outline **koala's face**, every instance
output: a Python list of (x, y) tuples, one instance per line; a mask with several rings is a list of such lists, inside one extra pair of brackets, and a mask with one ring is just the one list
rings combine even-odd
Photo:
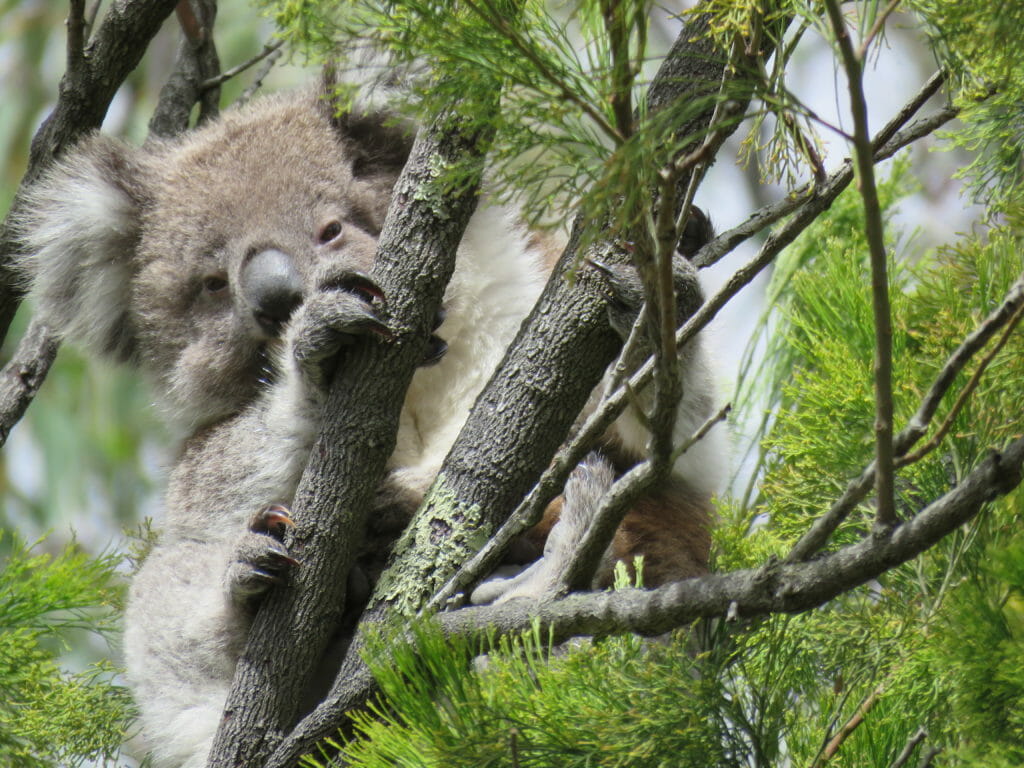
[[(98, 136), (43, 182), (33, 201), (36, 209), (22, 226), (34, 256), (38, 299), (67, 324), (67, 332), (120, 357), (134, 360), (152, 376), (173, 419), (193, 428), (239, 410), (257, 392), (268, 365), (268, 350), (276, 343), (293, 312), (314, 291), (329, 289), (347, 271), (370, 271), (393, 185), (409, 148), (406, 139), (374, 118), (332, 120), (326, 104), (307, 96), (259, 101), (177, 142), (137, 151)], [(92, 210), (83, 211), (68, 199), (94, 184)], [(77, 234), (57, 219), (93, 214), (91, 224), (80, 220)], [(99, 323), (92, 331), (76, 326)]]

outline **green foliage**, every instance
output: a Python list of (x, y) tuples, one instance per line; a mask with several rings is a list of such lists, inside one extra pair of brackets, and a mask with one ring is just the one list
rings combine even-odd
[(61, 669), (57, 660), (72, 639), (84, 631), (105, 632), (111, 629), (121, 602), (121, 586), (115, 571), (121, 558), (110, 556), (92, 558), (71, 546), (55, 556), (36, 552), (15, 540), (0, 572), (0, 763), (13, 768), (33, 768), (58, 765), (77, 766), (90, 761), (113, 765), (133, 710), (127, 692), (113, 683), (114, 669), (102, 661), (74, 674)]
[[(1024, 6), (1012, 0), (997, 2), (974, 0), (951, 3), (940, 0), (918, 0), (912, 4), (924, 19), (937, 55), (953, 74), (958, 102), (966, 108), (961, 117), (964, 124), (949, 136), (953, 144), (970, 150), (976, 156), (961, 173), (978, 197), (1003, 207), (1024, 179), (1024, 123), (1021, 105), (1024, 101), (1024, 47), (1010, 42), (1019, 40), (1024, 18)], [(981, 103), (976, 100), (979, 94), (993, 94)]]
[(427, 626), (415, 630), (415, 645), (378, 639), (371, 646), (371, 664), (383, 690), (383, 703), (354, 719), (360, 737), (345, 745), (345, 757), (355, 766), (582, 766), (647, 766), (698, 765), (723, 755), (722, 723), (707, 716), (707, 698), (720, 692), (715, 681), (701, 675), (703, 663), (690, 657), (683, 642), (648, 644), (630, 636), (553, 652), (536, 629), (515, 640), (473, 642), (445, 639), (438, 630)]
[(283, 0), (269, 4), (284, 35), (306, 52), (360, 64), (359, 54), (369, 45), (386, 57), (386, 71), (405, 66), (417, 71), (429, 66), (430, 76), (410, 79), (413, 95), (404, 108), (423, 121), (454, 107), (467, 125), (497, 130), (489, 162), (489, 192), (500, 197), (517, 197), (535, 223), (563, 219), (569, 200), (580, 206), (587, 222), (606, 222), (608, 211), (613, 211), (612, 231), (626, 233), (645, 221), (658, 171), (696, 137), (677, 134), (678, 127), (711, 107), (721, 83), (702, 84), (703, 96), (649, 116), (641, 99), (647, 88), (646, 65), (650, 57), (647, 29), (652, 3), (639, 0), (613, 3), (582, 0), (564, 8), (535, 0), (466, 0), (439, 4), (426, 0)]

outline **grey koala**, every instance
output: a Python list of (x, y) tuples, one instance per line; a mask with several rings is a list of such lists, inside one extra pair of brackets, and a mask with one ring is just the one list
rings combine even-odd
[[(135, 148), (99, 134), (85, 141), (33, 187), (18, 225), (37, 308), (60, 334), (107, 358), (133, 364), (149, 379), (168, 422), (181, 434), (181, 447), (169, 475), (162, 535), (132, 583), (124, 630), (127, 673), (140, 709), (142, 732), (157, 767), (204, 765), (257, 599), (295, 564), (279, 535), (319, 425), (332, 359), (348, 338), (384, 330), (374, 310), (380, 291), (368, 277), (392, 188), (409, 150), (408, 136), (373, 114), (335, 116), (331, 104), (311, 91), (259, 100), (177, 140)], [(552, 260), (506, 208), (482, 203), (462, 240), (438, 335), (449, 343), (438, 363), (418, 369), (407, 397), (383, 498), (412, 510), (427, 489), (470, 409), (546, 280)], [(711, 495), (725, 449), (709, 439), (682, 457), (674, 483), (630, 513), (610, 555), (618, 558), (643, 553), (649, 557), (648, 584), (693, 575), (706, 568)], [(592, 505), (612, 480), (611, 461), (595, 453), (533, 535), (541, 547), (560, 510)], [(710, 377), (699, 344), (685, 351), (685, 397), (677, 429), (688, 436), (710, 413)], [(626, 414), (611, 431), (617, 457), (640, 455), (648, 438), (639, 420)], [(505, 586), (491, 586), (484, 600), (536, 592), (539, 587), (521, 578)], [(563, 552), (572, 536), (561, 536), (549, 552)]]

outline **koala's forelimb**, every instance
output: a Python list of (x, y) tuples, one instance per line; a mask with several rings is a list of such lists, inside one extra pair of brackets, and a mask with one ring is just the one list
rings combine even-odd
[[(261, 763), (295, 722), (297, 700), (315, 670), (316, 652), (311, 659), (271, 653), (283, 642), (324, 647), (330, 630), (311, 617), (334, 616), (344, 600), (345, 575), (354, 563), (353, 531), (362, 530), (364, 516), (394, 447), (399, 411), (411, 376), (422, 358), (422, 341), (433, 328), (443, 292), (454, 267), (454, 254), (475, 206), (478, 177), (440, 205), (433, 169), (443, 164), (475, 158), (479, 170), (488, 137), (458, 134), (446, 114), (432, 128), (421, 130), (395, 190), (377, 248), (374, 272), (388, 298), (388, 324), (403, 343), (365, 347), (346, 356), (328, 395), (321, 431), (296, 494), (296, 511), (305, 552), (316, 569), (304, 570), (293, 593), (280, 592), (262, 609), (253, 626), (246, 653), (238, 665), (226, 708), (236, 715), (223, 721), (209, 757), (209, 767)], [(269, 710), (283, 714), (269, 730), (264, 718), (249, 714)], [(248, 658), (272, 659), (268, 664), (246, 664)], [(322, 571), (329, 564), (334, 575)]]

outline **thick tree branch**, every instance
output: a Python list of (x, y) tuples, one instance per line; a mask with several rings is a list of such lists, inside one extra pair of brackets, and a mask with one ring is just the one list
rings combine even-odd
[[(109, 8), (100, 27), (80, 57), (72, 50), (78, 45), (71, 41), (72, 54), (67, 73), (61, 83), (56, 107), (37, 132), (32, 143), (28, 167), (20, 189), (32, 182), (63, 150), (90, 131), (99, 128), (114, 95), (126, 77), (138, 65), (152, 38), (179, 0), (154, 0), (150, 2), (119, 0)], [(9, 215), (0, 231), (0, 341), (6, 336), (11, 321), (23, 297), (23, 289), (11, 267), (16, 242)], [(19, 205), (19, 194), (11, 208)]]
[[(449, 113), (420, 133), (407, 166), (397, 184), (380, 242), (373, 274), (388, 295), (388, 324), (396, 336), (393, 344), (358, 343), (341, 361), (326, 408), (324, 423), (296, 495), (294, 513), (297, 526), (290, 550), (305, 554), (291, 589), (274, 590), (257, 614), (245, 652), (240, 659), (220, 730), (208, 761), (210, 766), (262, 765), (295, 723), (302, 691), (306, 689), (344, 608), (346, 578), (354, 563), (360, 531), (394, 445), (400, 407), (415, 368), (421, 360), (437, 307), (453, 268), (456, 248), (476, 203), (476, 190), (488, 137), (466, 134)], [(436, 192), (436, 168), (473, 158), (475, 176), (443, 201)]]

